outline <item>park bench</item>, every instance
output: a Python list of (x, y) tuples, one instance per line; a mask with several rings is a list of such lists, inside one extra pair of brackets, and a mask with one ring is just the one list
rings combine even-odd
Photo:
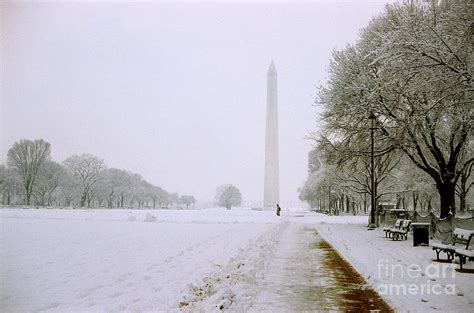
[[(452, 239), (450, 243), (434, 242), (432, 245), (432, 249), (436, 251), (437, 256), (437, 260), (439, 260), (439, 256), (440, 252), (446, 252), (448, 260), (454, 259), (455, 252), (460, 247), (467, 247), (463, 250), (469, 251), (468, 248), (474, 233), (474, 231), (459, 228), (455, 228), (452, 235)], [(461, 252), (461, 249), (458, 250)]]
[(465, 248), (463, 248), (459, 247), (455, 249), (455, 255), (459, 257), (460, 263), (460, 269), (463, 269), (463, 264), (465, 264), (467, 259), (468, 260), (474, 260), (474, 241), (473, 239), (474, 235), (474, 231), (469, 231), (465, 230), (465, 231), (470, 233)]
[(407, 240), (407, 235), (410, 227), (411, 221), (412, 220), (403, 220), (399, 229), (396, 229), (390, 230), (389, 238), (391, 235), (392, 240), (404, 239)]
[(403, 219), (397, 219), (394, 225), (390, 227), (384, 227), (383, 230), (385, 233), (385, 237), (388, 238), (390, 237), (390, 234), (391, 230), (400, 229)]

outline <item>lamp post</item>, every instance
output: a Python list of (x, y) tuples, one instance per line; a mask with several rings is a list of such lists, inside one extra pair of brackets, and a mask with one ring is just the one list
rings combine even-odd
[(374, 133), (376, 126), (376, 118), (372, 111), (368, 117), (370, 121), (371, 139), (371, 174), (370, 172), (371, 178), (371, 203), (370, 222), (368, 228), (370, 230), (372, 230), (376, 228), (375, 219), (376, 191), (375, 193), (374, 171)]

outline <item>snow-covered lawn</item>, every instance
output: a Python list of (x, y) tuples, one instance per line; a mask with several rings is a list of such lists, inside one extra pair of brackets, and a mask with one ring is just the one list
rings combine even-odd
[[(1, 209), (1, 223), (0, 252), (1, 263), (0, 278), (1, 312), (38, 311), (43, 310), (63, 312), (74, 310), (97, 311), (117, 311), (176, 310), (191, 282), (197, 282), (229, 263), (233, 257), (242, 254), (241, 250), (250, 249), (253, 241), (281, 226), (281, 221), (268, 211), (232, 210), (169, 211), (165, 210), (113, 210)], [(155, 222), (146, 222), (147, 214), (157, 218)]]

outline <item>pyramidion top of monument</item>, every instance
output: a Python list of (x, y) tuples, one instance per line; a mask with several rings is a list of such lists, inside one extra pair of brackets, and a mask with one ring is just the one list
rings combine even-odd
[(267, 74), (267, 75), (271, 76), (269, 75), (274, 76), (272, 75), (276, 76), (277, 74), (276, 68), (275, 67), (273, 59), (269, 67)]

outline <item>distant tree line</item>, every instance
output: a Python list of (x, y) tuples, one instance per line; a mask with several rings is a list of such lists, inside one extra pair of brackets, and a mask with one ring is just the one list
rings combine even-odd
[(186, 195), (180, 196), (176, 193), (171, 193), (146, 181), (138, 174), (125, 170), (113, 168), (108, 168), (102, 159), (90, 154), (74, 155), (59, 163), (51, 160), (51, 145), (42, 139), (34, 140), (24, 139), (14, 143), (8, 152), (6, 165), (0, 163), (0, 195), (2, 205), (13, 205), (67, 207), (74, 207), (135, 208), (169, 208), (183, 203), (187, 208), (196, 202), (195, 196)]
[[(474, 64), (474, 25), (472, 17), (472, 2), (467, 0), (451, 1), (418, 1), (414, 0), (387, 5), (385, 12), (371, 21), (369, 25), (360, 32), (360, 40), (334, 53), (329, 68), (329, 78), (326, 85), (320, 87), (315, 103), (323, 106), (321, 131), (312, 135), (316, 147), (309, 156), (309, 175), (304, 187), (300, 191), (300, 198), (316, 206), (333, 207), (339, 205), (344, 209), (356, 210), (358, 206), (367, 209), (367, 196), (373, 195), (379, 200), (393, 196), (398, 206), (409, 206), (420, 209), (432, 209), (434, 202), (441, 218), (455, 215), (458, 209), (465, 211), (470, 200), (469, 192), (473, 184), (472, 173), (474, 158), (473, 136), (474, 98), (473, 72)], [(375, 166), (372, 174), (370, 165), (371, 137), (372, 130), (374, 135)], [(373, 174), (375, 179), (375, 189), (371, 188), (370, 179)], [(369, 117), (375, 122), (371, 128)]]

